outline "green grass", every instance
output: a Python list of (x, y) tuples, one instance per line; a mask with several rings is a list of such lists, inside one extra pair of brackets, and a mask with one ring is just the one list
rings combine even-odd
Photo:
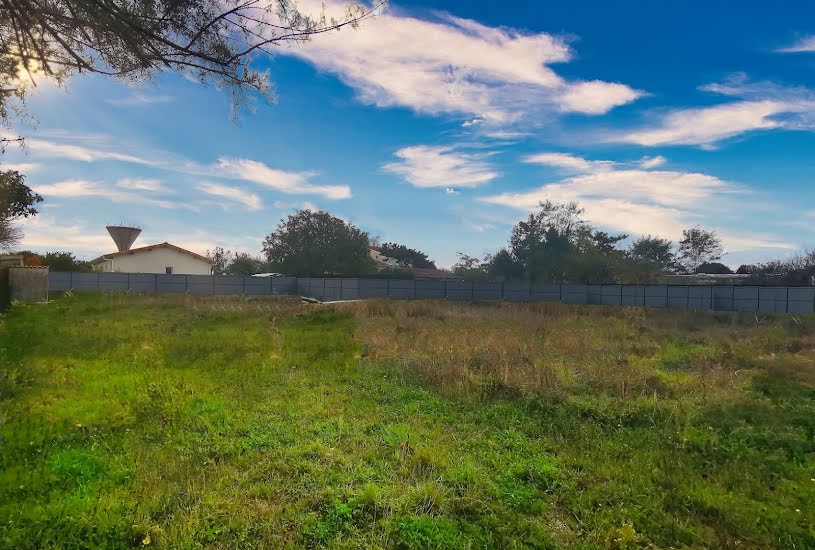
[(204, 548), (317, 547), (476, 548), (814, 548), (815, 537), (815, 319), (704, 314), (547, 305), (368, 302), (330, 309), (287, 301), (77, 293), (43, 304), (13, 307), (0, 321), (0, 548)]

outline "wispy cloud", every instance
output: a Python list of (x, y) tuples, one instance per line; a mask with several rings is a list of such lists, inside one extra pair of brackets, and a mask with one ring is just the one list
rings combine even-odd
[(199, 191), (225, 200), (229, 202), (239, 204), (244, 206), (251, 211), (256, 211), (262, 209), (263, 205), (261, 198), (257, 195), (237, 187), (224, 185), (213, 183), (202, 183), (197, 186)]
[(780, 48), (774, 51), (781, 53), (800, 53), (815, 52), (815, 35), (809, 35), (801, 38), (796, 42), (788, 46)]
[(142, 92), (135, 92), (129, 96), (105, 99), (105, 102), (115, 106), (124, 107), (134, 107), (165, 103), (173, 101), (173, 97), (165, 95), (149, 95)]
[[(509, 28), (490, 27), (474, 21), (438, 12), (424, 19), (409, 16), (397, 8), (390, 7), (377, 17), (365, 23), (361, 32), (324, 34), (296, 48), (284, 49), (279, 52), (305, 59), (320, 69), (336, 74), (356, 91), (363, 102), (382, 107), (402, 106), (430, 115), (451, 114), (483, 121), (490, 127), (531, 119), (527, 115), (534, 112), (601, 114), (641, 97), (643, 93), (624, 84), (597, 80), (569, 80), (559, 75), (549, 66), (573, 60), (574, 53), (565, 39), (548, 33), (531, 33)], [(344, 7), (344, 3), (335, 0), (327, 3), (329, 14)]]
[(218, 161), (216, 174), (226, 178), (237, 179), (253, 182), (286, 194), (306, 194), (317, 195), (334, 200), (351, 198), (352, 194), (349, 185), (321, 185), (315, 184), (310, 181), (316, 176), (317, 172), (294, 172), (275, 169), (261, 162), (248, 159), (236, 158), (220, 158)]
[(561, 169), (569, 172), (582, 173), (596, 171), (601, 171), (611, 169), (615, 163), (610, 161), (590, 161), (580, 157), (568, 153), (546, 152), (524, 156), (523, 159), (524, 163), (545, 165)]
[(33, 172), (40, 168), (40, 164), (36, 163), (0, 163), (0, 170), (13, 170), (18, 171), (25, 174)]
[[(323, 185), (312, 182), (320, 173), (313, 171), (287, 171), (273, 168), (262, 162), (253, 159), (221, 157), (213, 164), (204, 164), (175, 156), (147, 154), (133, 154), (103, 147), (74, 144), (36, 138), (28, 138), (26, 143), (32, 153), (39, 158), (62, 158), (84, 162), (115, 161), (143, 165), (162, 170), (192, 175), (245, 181), (254, 183), (287, 194), (316, 195), (333, 200), (346, 199), (353, 196), (349, 185)], [(155, 180), (146, 179), (134, 180), (121, 181), (122, 188), (131, 185), (133, 189), (149, 190), (156, 185)]]
[(47, 198), (52, 197), (59, 197), (72, 199), (89, 197), (105, 199), (118, 203), (131, 203), (144, 204), (166, 209), (184, 208), (189, 209), (195, 208), (184, 203), (151, 197), (142, 193), (136, 193), (98, 181), (81, 179), (71, 179), (49, 184), (34, 185), (33, 189)]
[(119, 187), (130, 190), (151, 192), (152, 193), (169, 193), (171, 192), (160, 180), (151, 178), (122, 178), (115, 183)]
[(749, 132), (778, 129), (815, 130), (815, 93), (809, 89), (780, 86), (770, 82), (749, 82), (744, 74), (737, 74), (724, 83), (702, 85), (699, 90), (739, 99), (707, 107), (676, 109), (659, 115), (656, 123), (635, 129), (614, 133), (607, 141), (630, 143), (645, 146), (676, 145), (694, 145), (710, 147), (723, 140)]
[(664, 165), (668, 160), (663, 156), (659, 155), (652, 157), (645, 157), (639, 161), (639, 166), (644, 169), (650, 169), (658, 167)]
[(698, 223), (711, 209), (705, 205), (724, 204), (732, 205), (739, 197), (747, 194), (745, 189), (738, 185), (704, 173), (620, 168), (621, 164), (604, 161), (592, 161), (575, 157), (570, 159), (571, 165), (581, 167), (580, 173), (542, 186), (533, 190), (482, 197), (478, 200), (486, 203), (506, 206), (525, 211), (533, 210), (538, 203), (547, 199), (559, 202), (578, 201), (586, 210), (587, 216), (598, 225), (634, 235), (655, 234), (674, 239), (678, 237), (682, 227)]
[(451, 146), (439, 146), (417, 145), (396, 150), (395, 155), (401, 160), (383, 165), (383, 170), (400, 176), (413, 185), (424, 188), (439, 187), (444, 188), (457, 187), (474, 188), (488, 183), (499, 175), (486, 160), (488, 153), (465, 153)]

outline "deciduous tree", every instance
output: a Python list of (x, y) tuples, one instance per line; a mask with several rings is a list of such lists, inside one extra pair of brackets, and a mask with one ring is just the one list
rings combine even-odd
[(274, 232), (267, 236), (263, 244), (263, 251), (272, 269), (283, 274), (297, 276), (320, 275), (354, 275), (368, 273), (374, 269), (368, 248), (369, 242), (368, 234), (351, 224), (324, 211), (301, 210), (280, 223)]
[(721, 240), (715, 231), (708, 231), (697, 226), (692, 228), (683, 230), (683, 236), (679, 243), (679, 248), (678, 261), (687, 273), (695, 273), (698, 267), (705, 262), (714, 262), (720, 260), (724, 253)]

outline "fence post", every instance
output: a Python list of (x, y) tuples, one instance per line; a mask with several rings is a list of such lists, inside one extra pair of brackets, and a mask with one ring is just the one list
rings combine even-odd
[(246, 278), (244, 275), (242, 278), (242, 295), (245, 295), (246, 293)]
[(127, 291), (130, 291), (131, 289), (131, 279), (130, 275), (131, 275), (128, 271), (127, 276)]
[(504, 281), (501, 281), (501, 295), (500, 293), (501, 298), (499, 298), (503, 301), (507, 300), (506, 299), (505, 296), (505, 292), (504, 285), (505, 285)]
[(154, 292), (158, 292), (158, 274), (154, 274)]
[(390, 279), (386, 279), (386, 297), (390, 298), (391, 297), (390, 288)]
[(443, 281), (444, 296), (445, 300), (448, 298), (447, 287), (447, 281), (445, 278)]
[(100, 289), (100, 272), (97, 272), (97, 289), (95, 290), (99, 291)]
[(211, 283), (212, 283), (211, 287), (211, 291), (212, 291), (211, 295), (215, 296), (215, 287), (216, 275), (213, 273), (211, 276)]
[(185, 293), (188, 293), (188, 275), (185, 274)]
[(69, 290), (73, 290), (73, 271), (69, 272)]

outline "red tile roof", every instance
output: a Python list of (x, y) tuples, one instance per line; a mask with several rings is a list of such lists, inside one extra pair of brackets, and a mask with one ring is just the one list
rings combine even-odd
[(181, 253), (189, 255), (193, 257), (207, 262), (213, 266), (215, 262), (209, 258), (166, 242), (157, 244), (141, 247), (104, 255), (102, 258), (106, 259), (136, 254), (142, 252), (146, 252), (161, 248), (166, 248)]

